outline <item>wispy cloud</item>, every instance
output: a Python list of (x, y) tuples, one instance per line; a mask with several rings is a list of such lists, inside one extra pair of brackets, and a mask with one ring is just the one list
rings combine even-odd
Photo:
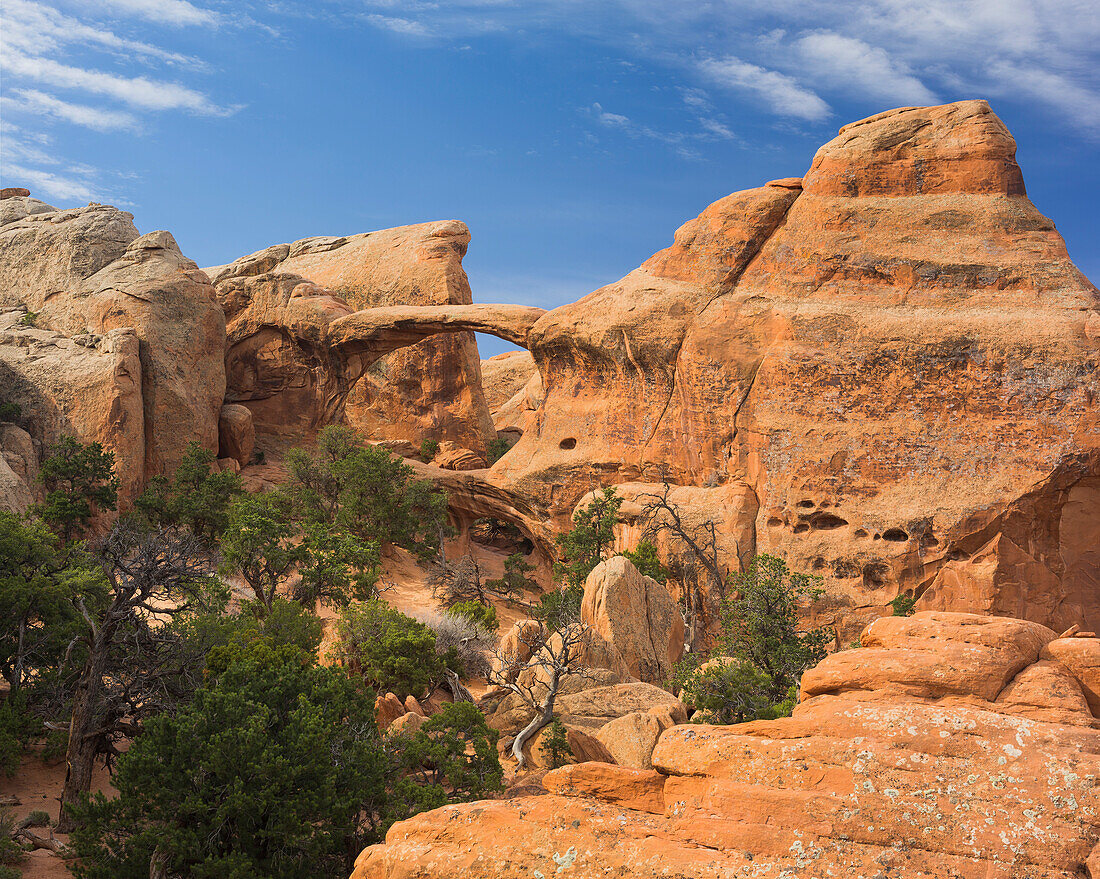
[(158, 47), (143, 41), (124, 38), (105, 27), (87, 23), (62, 13), (54, 8), (27, 0), (4, 0), (0, 13), (0, 43), (6, 51), (17, 51), (27, 55), (39, 56), (57, 53), (62, 46), (73, 44), (95, 47), (126, 58), (135, 57), (166, 62), (171, 65), (197, 68), (204, 66), (198, 59)]
[(196, 6), (186, 0), (96, 0), (103, 8), (139, 17), (148, 21), (175, 26), (215, 26), (221, 22), (222, 18), (217, 12)]
[(874, 47), (861, 40), (828, 31), (822, 31), (806, 35), (795, 43), (798, 52), (816, 78), (828, 79), (834, 86), (879, 98), (891, 103), (934, 104), (939, 102), (937, 96), (914, 75), (906, 64), (893, 58), (883, 49)]
[(409, 19), (378, 14), (368, 14), (363, 17), (366, 22), (376, 27), (405, 36), (426, 37), (431, 35), (431, 31), (423, 22)]
[(136, 130), (140, 127), (137, 118), (130, 113), (99, 107), (69, 103), (37, 90), (27, 89), (13, 89), (12, 96), (0, 99), (8, 110), (22, 110), (39, 115), (51, 117), (99, 131)]
[(10, 50), (5, 60), (8, 74), (30, 79), (56, 87), (79, 90), (110, 97), (135, 107), (147, 110), (185, 110), (199, 115), (220, 116), (231, 115), (236, 109), (218, 106), (202, 93), (179, 84), (153, 80), (145, 77), (129, 77), (66, 65), (48, 58), (31, 56)]
[(783, 73), (746, 62), (736, 57), (728, 56), (723, 58), (705, 59), (699, 63), (700, 72), (717, 85), (750, 94), (762, 101), (775, 113), (814, 122), (827, 118), (830, 113), (829, 105), (813, 91), (799, 84), (797, 80)]
[(66, 201), (76, 200), (81, 201), (90, 201), (95, 199), (96, 195), (95, 191), (85, 178), (77, 176), (25, 166), (5, 160), (0, 163), (0, 171), (8, 182), (18, 182), (25, 185), (35, 194)]
[(607, 111), (599, 102), (585, 109), (601, 127), (617, 130), (632, 138), (642, 138), (660, 142), (672, 147), (682, 158), (695, 159), (699, 158), (699, 152), (693, 145), (704, 141), (733, 140), (737, 137), (725, 124), (718, 120), (708, 117), (698, 118), (699, 131), (662, 130), (636, 121), (625, 115)]

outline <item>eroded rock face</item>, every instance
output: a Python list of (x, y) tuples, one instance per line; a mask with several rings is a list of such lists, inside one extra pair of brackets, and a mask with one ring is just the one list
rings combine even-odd
[(1074, 266), (1054, 225), (1027, 200), (1011, 136), (984, 101), (893, 111), (847, 126), (819, 151), (806, 177), (779, 181), (721, 199), (676, 233), (675, 243), (620, 281), (546, 315), (530, 330), (529, 343), (545, 392), (516, 447), (493, 468), (497, 479), (564, 527), (582, 494), (602, 484), (661, 483), (700, 488), (737, 487), (756, 513), (727, 539), (740, 547), (783, 556), (793, 569), (823, 574), (828, 595), (813, 622), (834, 625), (845, 644), (899, 592), (922, 596), (921, 607), (1020, 615), (1060, 631), (1075, 622), (1100, 628), (1100, 489), (1100, 294)]
[[(83, 423), (71, 413), (65, 429), (86, 440), (94, 437), (115, 450), (122, 486), (121, 501), (124, 505), (151, 475), (172, 473), (190, 439), (216, 452), (218, 416), (225, 390), (224, 364), (225, 324), (207, 277), (180, 250), (169, 232), (138, 233), (129, 214), (103, 204), (61, 211), (26, 197), (3, 199), (3, 224), (0, 228), (0, 306), (28, 308), (35, 326), (97, 347), (102, 339), (127, 330), (136, 340), (140, 368), (127, 367), (127, 380), (139, 383), (143, 439), (142, 456), (136, 461), (127, 446), (133, 441), (135, 426), (119, 424), (124, 408), (87, 404), (91, 423)], [(111, 442), (102, 424), (114, 422), (120, 438)]]
[[(470, 304), (472, 295), (461, 262), (471, 238), (464, 224), (450, 220), (337, 238), (310, 238), (265, 249), (226, 266), (208, 270), (224, 303), (234, 287), (247, 286), (250, 278), (275, 275), (294, 276), (308, 281), (343, 300), (350, 312), (385, 306)], [(410, 440), (418, 444), (422, 437), (451, 440), (482, 455), (494, 432), (480, 382), (480, 362), (472, 332), (428, 338), (367, 365), (351, 378), (340, 400), (341, 415), (370, 438)], [(227, 357), (249, 361), (256, 376), (237, 384), (230, 365), (230, 398), (253, 407), (259, 423), (270, 424), (282, 418), (294, 422), (295, 390), (323, 385), (333, 377), (320, 375), (315, 352), (291, 350), (285, 335), (270, 329), (260, 338), (237, 339)]]
[[(449, 806), (394, 825), (384, 845), (369, 847), (358, 859), (353, 879), (395, 879), (399, 876), (503, 879), (552, 874), (565, 861), (570, 875), (593, 877), (619, 872), (632, 876), (841, 876), (859, 879), (896, 875), (912, 879), (1076, 879), (1086, 873), (1100, 838), (1100, 806), (1095, 770), (1100, 763), (1100, 729), (1015, 714), (1024, 701), (1037, 710), (1064, 711), (1073, 672), (1053, 659), (1037, 659), (1047, 634), (1032, 623), (962, 614), (925, 614), (871, 628), (867, 646), (832, 656), (815, 671), (838, 680), (833, 695), (808, 697), (789, 718), (727, 726), (680, 724), (663, 731), (651, 758), (652, 770), (593, 764), (564, 767), (541, 779), (549, 795)], [(985, 674), (976, 667), (1002, 639), (1027, 664), (991, 702)], [(942, 674), (905, 678), (904, 661), (916, 651), (941, 656)], [(1016, 698), (1026, 677), (1049, 677), (1053, 672), (1064, 682), (1060, 690)], [(898, 671), (872, 680), (842, 656), (863, 654), (867, 668), (883, 664), (874, 649), (890, 654), (885, 665)], [(942, 703), (938, 679), (954, 678), (958, 702)]]
[(122, 499), (135, 497), (144, 485), (146, 441), (139, 339), (130, 328), (113, 329), (101, 334), (81, 334), (74, 338), (30, 325), (23, 308), (0, 311), (0, 401), (14, 403), (21, 408), (20, 422), (32, 444), (19, 443), (22, 465), (15, 464), (15, 437), (5, 437), (4, 456), (23, 488), (11, 488), (21, 512), (34, 499), (37, 464), (48, 448), (64, 434), (75, 436), (84, 443), (99, 442), (114, 455)]

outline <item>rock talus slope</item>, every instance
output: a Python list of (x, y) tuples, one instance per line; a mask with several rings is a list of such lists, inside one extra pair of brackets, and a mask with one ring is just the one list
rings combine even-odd
[(1015, 713), (1018, 701), (1000, 698), (1033, 673), (1055, 668), (1062, 677), (1062, 689), (1031, 694), (1032, 710), (1064, 711), (1068, 696), (1082, 694), (1082, 672), (1047, 656), (1079, 652), (1097, 656), (1097, 638), (1058, 638), (1053, 631), (1025, 621), (929, 611), (908, 619), (879, 619), (863, 637), (868, 646), (835, 654), (816, 668), (804, 701), (790, 718), (728, 726), (679, 724), (662, 733), (652, 756), (653, 769), (634, 769), (597, 763), (569, 766), (545, 776), (546, 795), (450, 806), (393, 825), (384, 844), (363, 851), (352, 879), (464, 879), (507, 879), (536, 876), (731, 877), (829, 876), (859, 879), (896, 875), (912, 879), (1075, 879), (1090, 875), (1100, 837), (1100, 720), (1078, 704), (1073, 725)]

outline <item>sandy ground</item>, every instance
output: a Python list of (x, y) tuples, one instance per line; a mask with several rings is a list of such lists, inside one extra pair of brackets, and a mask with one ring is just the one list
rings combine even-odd
[[(0, 797), (17, 796), (19, 804), (11, 808), (17, 820), (36, 810), (46, 811), (52, 819), (56, 819), (65, 775), (65, 765), (63, 759), (47, 763), (41, 759), (39, 752), (25, 754), (17, 774), (10, 778), (0, 774)], [(23, 875), (29, 879), (71, 879), (71, 874), (65, 866), (65, 862), (49, 851), (39, 850), (29, 854), (22, 866)], [(113, 794), (108, 773), (100, 764), (96, 770), (93, 782), (93, 792), (104, 792), (109, 796)], [(48, 834), (48, 828), (35, 828), (34, 832), (41, 837)], [(67, 841), (67, 836), (58, 834), (57, 839), (63, 842)]]

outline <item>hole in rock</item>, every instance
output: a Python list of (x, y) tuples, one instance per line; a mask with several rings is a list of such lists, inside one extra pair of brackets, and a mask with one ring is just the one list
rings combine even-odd
[(797, 534), (808, 532), (810, 527), (809, 524), (803, 522), (798, 524), (794, 527), (793, 532)]
[(812, 527), (816, 530), (832, 530), (844, 526), (848, 524), (847, 520), (830, 513), (823, 513), (819, 512), (812, 517), (810, 521)]
[(894, 542), (904, 542), (908, 540), (909, 536), (904, 530), (897, 528), (892, 528), (885, 531), (882, 536), (883, 540)]
[(564, 450), (571, 450), (575, 448), (577, 444), (577, 440), (574, 438), (565, 438), (559, 443), (559, 447)]
[(947, 553), (946, 558), (949, 561), (953, 561), (964, 560), (970, 558), (970, 553), (960, 548), (953, 548)]
[(797, 506), (801, 508), (808, 509), (813, 508), (817, 505), (811, 500), (805, 499), (798, 502)]
[(858, 538), (864, 538), (868, 536), (868, 532), (864, 529), (858, 527), (853, 533), (854, 536)]
[(887, 565), (880, 563), (869, 564), (864, 566), (862, 571), (863, 577), (863, 581), (865, 588), (874, 589), (880, 588), (885, 584), (889, 569)]
[(824, 558), (819, 556), (814, 559), (812, 563), (812, 570), (820, 570), (824, 568), (826, 563)]
[(769, 527), (778, 527), (783, 524), (781, 519), (774, 517), (769, 518), (767, 523)]

